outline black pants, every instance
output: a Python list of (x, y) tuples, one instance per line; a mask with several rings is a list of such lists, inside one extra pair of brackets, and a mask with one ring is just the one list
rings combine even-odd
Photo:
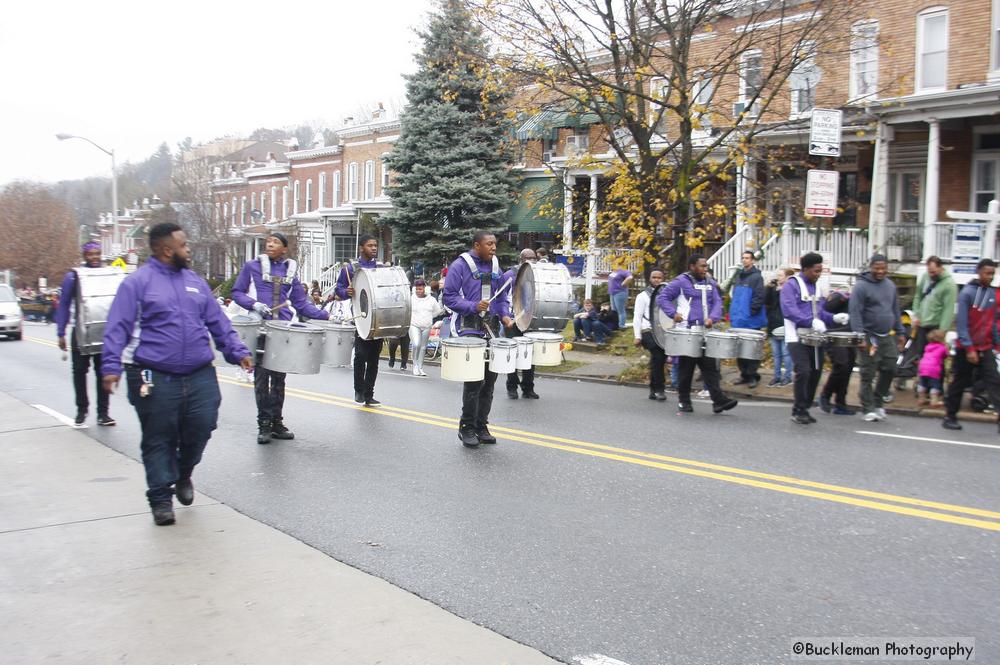
[(109, 394), (103, 389), (101, 371), (101, 355), (84, 355), (80, 353), (74, 332), (71, 337), (72, 370), (77, 410), (86, 412), (89, 408), (89, 402), (86, 384), (86, 376), (92, 362), (93, 362), (97, 400), (97, 415), (107, 415), (109, 406)]
[(401, 362), (401, 367), (405, 368), (409, 358), (409, 351), (410, 343), (408, 334), (397, 338), (390, 338), (388, 341), (388, 350), (390, 367), (395, 361), (397, 348), (400, 350)]
[[(517, 370), (507, 374), (506, 385), (508, 392), (516, 392), (519, 385), (523, 393), (530, 393), (534, 392), (534, 369), (533, 368), (526, 370), (520, 370), (520, 378)], [(506, 337), (513, 338), (523, 336), (523, 332), (515, 325), (505, 332)]]
[(1000, 374), (997, 370), (994, 354), (989, 350), (979, 352), (980, 359), (978, 365), (974, 365), (967, 360), (964, 349), (957, 349), (953, 357), (951, 381), (948, 386), (945, 402), (948, 418), (953, 419), (957, 416), (965, 390), (978, 378), (983, 384), (995, 409), (1000, 415)]
[(663, 392), (665, 388), (665, 370), (666, 356), (664, 351), (655, 341), (653, 337), (652, 332), (647, 330), (641, 333), (642, 346), (650, 353), (649, 369), (650, 367), (650, 392), (653, 393)]
[(464, 382), (463, 387), (463, 402), (459, 428), (468, 428), (481, 429), (487, 425), (492, 403), (495, 384), (499, 375), (490, 370), (487, 362), (484, 380)]
[(356, 335), (355, 341), (353, 365), (354, 369), (354, 389), (356, 393), (360, 392), (365, 399), (372, 399), (378, 371), (379, 358), (383, 345), (383, 339), (365, 340)]
[(716, 359), (703, 356), (696, 358), (684, 356), (679, 356), (679, 372), (678, 399), (679, 403), (690, 403), (690, 396), (695, 366), (701, 369), (701, 377), (711, 396), (713, 403), (719, 405), (729, 400), (726, 395), (720, 388), (720, 374)]
[(281, 420), (285, 395), (285, 386), (286, 374), (266, 369), (259, 362), (254, 371), (254, 382), (258, 424), (267, 421)]
[(813, 403), (819, 382), (821, 378), (824, 359), (824, 348), (807, 346), (799, 342), (788, 343), (789, 352), (793, 361), (794, 373), (794, 395), (793, 414), (806, 413)]
[(823, 397), (829, 399), (833, 397), (836, 405), (847, 408), (846, 398), (849, 384), (856, 359), (856, 349), (852, 347), (841, 347), (831, 346), (827, 350), (833, 366), (821, 393)]

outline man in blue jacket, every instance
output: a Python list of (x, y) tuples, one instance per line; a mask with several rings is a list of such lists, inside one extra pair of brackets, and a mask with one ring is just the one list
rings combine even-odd
[(194, 495), (191, 477), (216, 426), (221, 397), (214, 366), (211, 339), (227, 361), (249, 370), (253, 365), (250, 352), (242, 343), (213, 296), (207, 282), (189, 268), (190, 251), (184, 231), (175, 223), (161, 223), (150, 228), (148, 244), (154, 257), (122, 282), (111, 306), (103, 340), (103, 388), (113, 394), (124, 370), (126, 374), (129, 401), (137, 412), (142, 431), (141, 450), (148, 490), (147, 496), (156, 525), (174, 524), (173, 495), (184, 505), (191, 505)]
[[(737, 274), (733, 288), (730, 306), (730, 322), (732, 327), (759, 330), (767, 325), (767, 317), (763, 307), (765, 292), (764, 282), (760, 270), (754, 265), (755, 259), (752, 251), (744, 251), (741, 256), (742, 268)], [(760, 361), (740, 358), (736, 361), (740, 372), (740, 378), (734, 381), (734, 385), (746, 384), (752, 389), (756, 387), (760, 380), (759, 370)]]
[[(329, 319), (329, 313), (316, 307), (306, 296), (305, 290), (297, 276), (297, 265), (295, 261), (287, 258), (288, 246), (287, 238), (281, 232), (273, 232), (266, 238), (265, 253), (257, 258), (245, 263), (232, 287), (232, 297), (244, 309), (255, 311), (265, 319), (292, 320), (293, 315), (289, 307), (271, 310), (289, 300), (299, 315), (312, 319)], [(258, 429), (257, 444), (268, 444), (272, 438), (286, 440), (293, 439), (294, 435), (283, 423), (286, 373), (268, 370), (258, 363), (254, 376)]]
[[(485, 230), (474, 233), (472, 250), (459, 256), (449, 267), (444, 288), (444, 305), (452, 311), (451, 331), (453, 335), (486, 337), (488, 325), (494, 335), (499, 335), (499, 324), (509, 330), (513, 325), (509, 301), (509, 288), (497, 295), (504, 282), (496, 256), (496, 237)], [(472, 448), (481, 444), (495, 444), (497, 440), (488, 430), (488, 421), (497, 374), (490, 371), (487, 362), (484, 380), (465, 382), (458, 436), (464, 446)]]

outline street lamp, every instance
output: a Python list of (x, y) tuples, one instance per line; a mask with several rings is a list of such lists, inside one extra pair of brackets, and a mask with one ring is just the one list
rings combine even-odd
[(89, 143), (111, 157), (112, 185), (111, 192), (112, 204), (111, 211), (113, 224), (112, 239), (112, 253), (120, 253), (120, 244), (117, 205), (117, 176), (114, 149), (108, 150), (89, 139), (85, 137), (64, 133), (57, 133), (56, 138), (61, 141), (72, 139), (80, 139)]

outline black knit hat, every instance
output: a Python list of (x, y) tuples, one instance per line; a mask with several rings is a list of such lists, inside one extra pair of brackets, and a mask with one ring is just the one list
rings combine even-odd
[(280, 232), (276, 231), (269, 233), (267, 237), (270, 238), (272, 237), (277, 239), (286, 247), (288, 247), (288, 242), (287, 238), (284, 234)]

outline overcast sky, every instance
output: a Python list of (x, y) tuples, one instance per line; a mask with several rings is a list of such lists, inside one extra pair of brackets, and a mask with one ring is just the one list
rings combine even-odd
[(0, 27), (0, 58), (5, 76), (0, 89), (0, 116), (4, 125), (4, 157), (0, 162), (0, 184), (16, 179), (55, 181), (110, 173), (110, 159), (83, 141), (58, 141), (54, 135), (60, 132), (83, 135), (116, 153), (120, 162), (144, 160), (164, 140), (172, 149), (188, 135), (197, 143), (225, 135), (244, 135), (259, 127), (281, 127), (320, 120), (333, 123), (363, 105), (404, 100), (403, 74), (414, 71), (412, 55), (419, 45), (413, 28), (423, 25), (433, 0), (314, 1), (209, 0), (50, 2), (43, 1), (7, 3)]

